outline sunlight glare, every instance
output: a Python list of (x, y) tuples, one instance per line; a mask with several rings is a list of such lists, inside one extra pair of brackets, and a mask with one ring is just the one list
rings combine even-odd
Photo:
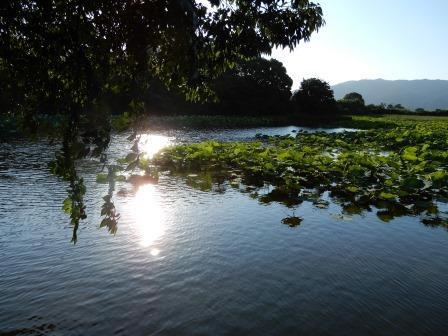
[(160, 252), (160, 250), (155, 248), (156, 249), (151, 249), (150, 254), (153, 256), (158, 256)]
[(150, 159), (159, 151), (163, 148), (168, 146), (171, 144), (171, 140), (169, 137), (161, 135), (147, 134), (143, 134), (140, 139), (139, 146), (142, 152), (144, 152), (146, 157)]
[[(150, 184), (140, 186), (135, 196), (133, 203), (133, 210), (136, 228), (140, 237), (140, 242), (142, 246), (147, 247), (151, 246), (155, 241), (163, 235), (164, 231), (163, 220), (164, 222), (164, 213), (160, 201), (160, 197), (157, 192), (155, 186)], [(154, 248), (149, 252), (154, 256), (158, 255), (160, 251)]]

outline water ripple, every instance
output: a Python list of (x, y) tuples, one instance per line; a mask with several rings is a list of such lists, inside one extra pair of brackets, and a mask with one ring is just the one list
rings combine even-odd
[[(293, 211), (279, 204), (264, 205), (231, 188), (224, 193), (198, 191), (187, 185), (182, 178), (163, 175), (158, 185), (149, 186), (149, 196), (136, 206), (142, 209), (140, 218), (133, 204), (139, 192), (124, 184), (116, 186), (128, 190), (127, 194), (116, 197), (116, 205), (122, 217), (117, 234), (113, 236), (99, 228), (100, 197), (107, 192), (107, 186), (94, 183), (97, 170), (96, 162), (82, 162), (81, 173), (86, 178), (88, 215), (80, 230), (78, 245), (69, 244), (71, 233), (67, 218), (60, 210), (67, 184), (48, 173), (47, 165), (56, 146), (45, 141), (31, 143), (19, 141), (0, 145), (0, 335), (42, 334), (69, 335), (129, 334), (222, 335), (236, 334), (389, 335), (442, 335), (447, 328), (448, 298), (448, 234), (441, 229), (424, 227), (414, 218), (401, 217), (387, 223), (380, 222), (373, 212), (353, 217), (351, 221), (342, 221), (330, 216), (340, 208), (333, 203), (328, 210), (319, 210), (306, 202), (294, 211), (305, 219), (298, 228), (282, 225), (280, 220)], [(165, 133), (179, 141), (210, 139), (244, 139), (264, 130)], [(114, 135), (109, 158), (121, 156), (130, 146), (124, 135)], [(142, 232), (151, 232), (158, 220), (164, 231), (147, 244), (141, 244)]]

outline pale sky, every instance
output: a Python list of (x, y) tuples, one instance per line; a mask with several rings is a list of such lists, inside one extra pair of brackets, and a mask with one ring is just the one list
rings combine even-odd
[(294, 81), (293, 87), (297, 89), (303, 78), (317, 77), (334, 84), (349, 80), (370, 79), (448, 79), (448, 0), (315, 0), (314, 2), (320, 3), (323, 9), (326, 25), (317, 33), (313, 34), (310, 42), (301, 45), (291, 53), (287, 50), (275, 50), (271, 56), (283, 62), (290, 76)]

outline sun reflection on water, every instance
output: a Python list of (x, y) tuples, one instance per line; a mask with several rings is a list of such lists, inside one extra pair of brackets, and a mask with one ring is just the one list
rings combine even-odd
[(151, 158), (159, 151), (163, 148), (168, 146), (172, 143), (172, 139), (166, 136), (161, 135), (147, 134), (142, 134), (139, 143), (139, 147), (142, 152), (144, 152), (147, 158)]
[[(160, 195), (157, 193), (156, 186), (151, 184), (141, 185), (138, 190), (132, 203), (132, 210), (134, 217), (134, 224), (140, 237), (140, 244), (144, 247), (149, 247), (164, 234), (164, 213), (161, 204)], [(154, 248), (150, 252), (153, 256), (157, 256), (160, 253), (159, 249)]]

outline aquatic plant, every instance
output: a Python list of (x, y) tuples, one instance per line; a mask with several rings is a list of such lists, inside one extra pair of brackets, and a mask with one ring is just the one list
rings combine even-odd
[(274, 186), (272, 191), (257, 196), (263, 202), (279, 201), (287, 205), (297, 205), (305, 199), (307, 192), (314, 191), (319, 195), (312, 200), (318, 208), (325, 208), (325, 203), (318, 197), (327, 190), (334, 201), (340, 203), (345, 212), (351, 214), (371, 211), (372, 206), (378, 209), (377, 214), (378, 218), (386, 222), (398, 216), (409, 215), (421, 215), (424, 223), (445, 223), (437, 205), (448, 200), (448, 122), (444, 120), (411, 121), (407, 120), (383, 120), (389, 127), (357, 132), (331, 133), (313, 133), (299, 132), (296, 136), (272, 137), (260, 136), (255, 141), (223, 143), (212, 141), (193, 144), (183, 144), (167, 148), (158, 153), (151, 162), (157, 169), (188, 173), (211, 172), (230, 181), (238, 178), (246, 185), (260, 187), (267, 185)]

